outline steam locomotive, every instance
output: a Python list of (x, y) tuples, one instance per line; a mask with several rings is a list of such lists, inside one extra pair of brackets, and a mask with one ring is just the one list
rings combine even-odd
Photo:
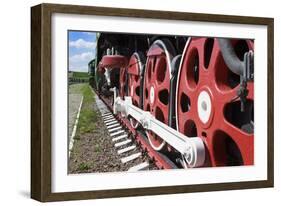
[[(92, 67), (92, 85), (102, 94), (109, 97), (113, 95), (112, 89), (115, 88), (116, 94), (119, 98), (124, 99), (129, 96), (133, 106), (144, 112), (148, 112), (157, 120), (163, 123), (168, 127), (167, 132), (171, 128), (190, 140), (194, 137), (200, 138), (204, 145), (204, 160), (203, 167), (250, 165), (254, 164), (254, 49), (254, 40), (205, 37), (153, 35), (139, 34), (107, 33), (97, 33), (97, 46), (95, 63)], [(135, 117), (128, 115), (132, 127), (144, 133), (153, 149), (167, 155), (175, 162), (183, 167), (187, 167), (173, 144), (173, 135), (167, 142), (164, 136), (157, 135), (152, 128), (148, 129)]]

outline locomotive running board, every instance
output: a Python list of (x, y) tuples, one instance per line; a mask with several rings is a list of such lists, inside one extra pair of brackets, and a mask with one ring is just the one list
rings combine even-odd
[(199, 167), (203, 165), (205, 160), (205, 149), (203, 141), (198, 137), (188, 137), (165, 124), (158, 120), (152, 115), (148, 112), (141, 109), (133, 105), (131, 97), (126, 96), (123, 101), (120, 97), (116, 97), (116, 91), (114, 88), (114, 101), (113, 110), (115, 115), (120, 112), (123, 117), (131, 116), (136, 120), (146, 129), (152, 131), (160, 137), (170, 145), (176, 150), (181, 153), (184, 158), (186, 162), (188, 167)]

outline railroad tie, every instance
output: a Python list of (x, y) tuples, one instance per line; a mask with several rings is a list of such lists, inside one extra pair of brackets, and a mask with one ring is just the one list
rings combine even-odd
[(113, 116), (111, 117), (109, 117), (102, 120), (105, 122), (116, 118)]
[(111, 137), (115, 136), (119, 134), (121, 134), (125, 131), (123, 130), (121, 130), (110, 134)]
[(137, 153), (136, 153), (126, 157), (122, 158), (121, 161), (122, 163), (126, 163), (135, 159), (141, 156), (141, 152)]
[(110, 112), (106, 112), (101, 115), (103, 117), (107, 117), (108, 115), (112, 115), (112, 113)]
[(126, 152), (130, 151), (136, 148), (136, 145), (133, 145), (119, 150), (117, 152), (118, 154), (122, 154)]
[(111, 119), (104, 120), (104, 123), (106, 123), (116, 120), (113, 116)]
[(115, 145), (115, 147), (119, 147), (127, 144), (133, 141), (131, 139), (127, 139), (121, 142), (115, 143), (114, 147)]
[(113, 129), (108, 129), (108, 131), (109, 133), (120, 130), (121, 129), (123, 128), (120, 126), (119, 127), (111, 128)]
[(104, 120), (109, 119), (115, 116), (111, 115), (113, 114), (109, 115), (105, 117), (103, 117)]
[(111, 139), (113, 140), (111, 141), (116, 142), (117, 141), (125, 138), (129, 136), (126, 134), (124, 134), (119, 136)]
[(103, 117), (103, 120), (106, 120), (111, 118), (115, 116), (111, 115), (108, 115), (110, 116)]
[(119, 123), (115, 123), (117, 124), (114, 124), (107, 126), (107, 129), (110, 129), (121, 125)]
[(118, 121), (117, 120), (113, 120), (110, 122), (104, 124), (107, 126), (108, 126), (118, 123)]

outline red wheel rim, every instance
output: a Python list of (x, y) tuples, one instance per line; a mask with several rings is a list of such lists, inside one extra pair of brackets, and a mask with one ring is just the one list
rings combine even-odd
[[(131, 57), (129, 61), (128, 70), (127, 68), (128, 74), (128, 95), (132, 97), (132, 104), (140, 108), (141, 106), (140, 100), (140, 96), (141, 76), (141, 71), (143, 67), (143, 61), (142, 61), (139, 53), (134, 53)], [(130, 117), (130, 122), (132, 127), (137, 128), (139, 124), (136, 120)]]
[[(177, 86), (176, 103), (177, 127), (179, 131), (190, 137), (194, 136), (198, 136), (202, 138), (208, 152), (206, 166), (246, 165), (252, 165), (254, 161), (254, 136), (253, 131), (245, 132), (245, 127), (249, 125), (236, 120), (236, 116), (243, 115), (238, 112), (240, 101), (236, 93), (239, 86), (239, 75), (238, 77), (228, 69), (223, 59), (217, 39), (209, 38), (191, 38), (186, 44), (179, 69)], [(247, 97), (247, 104), (250, 110), (245, 112), (243, 117), (248, 121), (253, 120), (254, 86), (254, 82), (248, 82), (248, 87), (249, 93)], [(238, 57), (240, 53), (243, 58), (243, 53), (248, 50), (253, 50), (253, 42), (249, 40), (232, 40), (232, 44), (237, 51)], [(241, 50), (242, 46), (246, 48)]]
[[(171, 67), (171, 61), (175, 53), (174, 49), (170, 41), (166, 40), (156, 40), (152, 45), (149, 50), (147, 55), (146, 68), (144, 76), (144, 87), (143, 91), (144, 103), (144, 110), (149, 112), (159, 120), (168, 125), (168, 115), (169, 101), (168, 101), (170, 89)], [(165, 146), (165, 141), (150, 131), (146, 132), (150, 143), (153, 148), (158, 151), (163, 150)]]

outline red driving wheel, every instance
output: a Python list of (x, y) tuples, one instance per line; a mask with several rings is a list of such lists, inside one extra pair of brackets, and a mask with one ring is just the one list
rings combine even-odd
[[(128, 95), (132, 97), (132, 101), (133, 105), (137, 106), (137, 107), (141, 108), (141, 104), (140, 100), (141, 100), (140, 96), (141, 78), (141, 74), (144, 64), (143, 57), (141, 53), (139, 53), (135, 52), (130, 58), (127, 70), (128, 74)], [(139, 123), (137, 121), (130, 117), (130, 121), (131, 125), (133, 128), (137, 128), (139, 125)]]
[[(147, 56), (146, 67), (144, 75), (143, 95), (144, 99), (144, 110), (150, 112), (155, 118), (164, 123), (168, 124), (169, 93), (170, 91), (171, 65), (171, 60), (175, 54), (175, 50), (170, 41), (165, 39), (166, 40), (158, 40), (153, 43), (148, 51)], [(158, 151), (163, 150), (166, 142), (151, 131), (146, 131), (147, 136), (150, 143), (153, 148)]]
[[(232, 72), (226, 65), (222, 56), (217, 38), (190, 38), (185, 47), (182, 58), (178, 74), (176, 98), (176, 103), (177, 129), (188, 137), (197, 136), (202, 138), (205, 144), (207, 154), (205, 166), (249, 165), (254, 164), (254, 136), (253, 132), (254, 114), (254, 82), (248, 82), (247, 88), (249, 92), (245, 104), (245, 111), (241, 112), (241, 104), (240, 99), (237, 95), (237, 91), (239, 87), (240, 77)], [(245, 52), (253, 49), (254, 43), (250, 40), (232, 40), (231, 42), (238, 57), (242, 60)]]

